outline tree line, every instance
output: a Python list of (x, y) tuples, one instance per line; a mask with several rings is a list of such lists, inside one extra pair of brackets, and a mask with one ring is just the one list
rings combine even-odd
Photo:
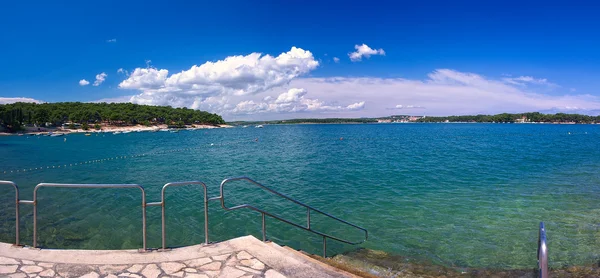
[(592, 116), (577, 114), (567, 114), (563, 113), (549, 114), (544, 114), (537, 112), (532, 112), (528, 113), (523, 113), (513, 114), (505, 113), (494, 115), (474, 115), (456, 116), (434, 117), (425, 117), (416, 121), (419, 122), (469, 122), (492, 123), (513, 123), (524, 119), (528, 122), (555, 123), (553, 122), (565, 123), (569, 122), (578, 123), (600, 123), (600, 116)]
[(90, 103), (72, 102), (44, 103), (40, 104), (19, 102), (17, 103), (0, 105), (0, 126), (12, 132), (18, 131), (25, 125), (46, 126), (44, 125), (58, 126), (70, 122), (79, 123), (83, 125), (104, 123), (121, 126), (143, 124), (147, 125), (154, 124), (162, 124), (182, 126), (192, 124), (209, 124), (216, 125), (225, 123), (221, 116), (209, 112), (183, 108), (173, 108), (169, 106), (152, 106), (127, 103)]

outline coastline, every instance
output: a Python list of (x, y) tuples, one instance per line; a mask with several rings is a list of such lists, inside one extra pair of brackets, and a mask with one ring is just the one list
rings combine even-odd
[(225, 124), (217, 125), (187, 125), (183, 128), (169, 128), (166, 124), (158, 125), (147, 126), (143, 125), (127, 126), (122, 126), (102, 125), (100, 130), (91, 128), (87, 130), (84, 130), (80, 128), (76, 129), (66, 129), (61, 127), (51, 128), (40, 128), (40, 130), (35, 130), (31, 128), (16, 133), (0, 132), (0, 136), (10, 136), (33, 135), (61, 134), (93, 133), (128, 132), (151, 132), (163, 129), (186, 130), (208, 129), (227, 128), (233, 128), (234, 126)]

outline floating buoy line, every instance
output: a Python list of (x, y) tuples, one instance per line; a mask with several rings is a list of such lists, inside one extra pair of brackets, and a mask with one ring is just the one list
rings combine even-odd
[[(71, 167), (86, 165), (97, 163), (102, 163), (116, 160), (120, 160), (143, 157), (155, 155), (169, 154), (172, 153), (185, 152), (202, 149), (207, 146), (200, 146), (202, 147), (184, 148), (167, 150), (137, 154), (124, 155), (112, 157), (91, 160), (80, 162), (65, 164), (50, 165), (46, 166), (38, 167), (33, 167), (20, 169), (6, 170), (0, 170), (0, 174), (4, 175), (5, 174), (26, 173), (29, 172), (45, 170), (54, 169), (63, 169)], [(250, 140), (241, 140), (225, 143), (210, 143), (207, 147), (223, 146), (237, 144), (244, 142), (248, 142)]]

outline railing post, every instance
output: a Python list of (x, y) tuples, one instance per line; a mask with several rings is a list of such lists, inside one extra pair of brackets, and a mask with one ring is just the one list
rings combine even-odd
[(37, 191), (39, 184), (34, 188), (33, 197), (33, 203), (32, 201), (33, 209), (33, 248), (36, 248), (37, 246)]
[(142, 188), (142, 213), (143, 237), (143, 251), (146, 251), (146, 246), (147, 248), (146, 242), (147, 238), (146, 231), (146, 207), (145, 192)]
[(209, 225), (208, 210), (208, 203), (207, 190), (205, 186), (204, 189), (204, 209), (205, 223), (204, 227), (205, 233), (205, 244), (208, 245), (209, 243), (209, 233), (208, 229)]
[(265, 214), (264, 212), (260, 213), (262, 214), (262, 230), (263, 242), (266, 242), (266, 227)]
[(166, 205), (164, 197), (163, 196), (161, 203), (162, 219), (162, 225), (161, 223), (162, 229), (162, 248), (163, 250), (166, 249), (166, 209)]
[(15, 231), (16, 235), (15, 244), (16, 245), (18, 246), (20, 242), (20, 221), (19, 212), (20, 208), (19, 203), (19, 192), (18, 187), (14, 182), (8, 181), (0, 181), (0, 184), (3, 184), (12, 185), (15, 191), (15, 210), (16, 208), (15, 216), (16, 220), (15, 226), (16, 224)]
[(18, 189), (16, 192), (16, 229), (15, 227), (16, 236), (15, 245), (19, 246), (20, 236), (20, 219), (19, 210), (20, 212), (19, 198)]
[(549, 278), (548, 267), (548, 258), (547, 243), (545, 227), (544, 223), (540, 222), (539, 234), (538, 241), (538, 278)]
[(309, 229), (310, 231), (311, 227), (311, 222), (310, 218), (311, 220), (310, 208), (307, 207), (307, 229)]
[(323, 257), (326, 258), (327, 256), (327, 243), (326, 239), (327, 239), (324, 235), (323, 237)]

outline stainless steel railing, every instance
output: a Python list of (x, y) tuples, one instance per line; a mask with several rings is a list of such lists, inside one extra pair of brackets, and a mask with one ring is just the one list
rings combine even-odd
[(166, 249), (166, 212), (165, 191), (167, 187), (172, 186), (195, 185), (202, 185), (203, 189), (204, 203), (204, 209), (205, 223), (204, 227), (205, 237), (205, 244), (209, 244), (208, 219), (208, 209), (207, 186), (203, 182), (199, 181), (190, 181), (188, 182), (174, 182), (168, 183), (164, 185), (161, 191), (161, 202), (154, 202), (145, 204), (148, 206), (161, 206), (162, 210), (162, 218), (161, 216), (162, 222), (162, 249)]
[[(50, 183), (41, 183), (35, 186), (33, 193), (33, 200), (19, 200), (19, 188), (16, 183), (9, 181), (0, 181), (0, 185), (8, 185), (13, 187), (15, 191), (15, 203), (16, 209), (15, 218), (16, 234), (15, 245), (20, 245), (20, 235), (19, 231), (20, 223), (20, 205), (26, 204), (33, 205), (33, 234), (32, 247), (37, 248), (38, 244), (37, 240), (38, 234), (37, 220), (38, 210), (38, 190), (43, 187), (68, 188), (136, 188), (141, 191), (142, 219), (142, 247), (141, 252), (147, 250), (147, 239), (146, 208), (150, 206), (160, 206), (162, 213), (161, 221), (162, 235), (162, 250), (167, 249), (166, 238), (166, 206), (165, 193), (167, 188), (173, 186), (196, 185), (201, 185), (203, 190), (204, 214), (205, 220), (204, 222), (205, 244), (209, 244), (209, 230), (208, 201), (213, 200), (219, 200), (223, 209), (228, 211), (246, 208), (260, 212), (262, 216), (262, 229), (263, 241), (266, 241), (266, 215), (283, 222), (318, 235), (322, 236), (323, 240), (323, 256), (326, 257), (327, 251), (327, 238), (332, 239), (336, 241), (352, 245), (356, 245), (365, 242), (368, 238), (368, 231), (361, 227), (331, 215), (313, 207), (307, 205), (261, 184), (247, 177), (224, 179), (220, 186), (220, 196), (211, 198), (207, 198), (207, 188), (206, 184), (200, 181), (174, 182), (168, 183), (163, 186), (161, 192), (161, 202), (146, 202), (146, 193), (143, 186), (136, 184), (72, 184)], [(247, 204), (230, 207), (225, 206), (224, 185), (230, 182), (239, 180), (247, 181), (255, 185), (292, 202), (306, 208), (307, 213), (306, 217), (306, 226), (301, 225), (290, 221), (271, 213)], [(323, 215), (364, 232), (364, 239), (355, 242), (314, 230), (311, 226), (311, 211)]]
[(14, 182), (8, 181), (0, 181), (0, 185), (9, 185), (13, 187), (14, 188), (16, 197), (15, 196), (16, 214), (16, 229), (15, 227), (16, 236), (15, 245), (19, 245), (19, 231), (20, 233), (19, 226), (19, 191), (18, 187)]
[(33, 200), (19, 200), (19, 189), (16, 183), (8, 181), (0, 181), (0, 185), (9, 185), (13, 187), (15, 191), (15, 196), (16, 211), (15, 216), (16, 234), (15, 245), (20, 245), (20, 232), (19, 234), (20, 220), (19, 213), (21, 204), (33, 205), (33, 234), (32, 247), (37, 248), (37, 226), (38, 190), (43, 187), (74, 188), (136, 188), (140, 190), (142, 194), (142, 251), (147, 250), (146, 221), (146, 206), (162, 206), (162, 249), (166, 249), (166, 212), (165, 191), (167, 187), (173, 186), (192, 185), (196, 184), (203, 186), (205, 224), (204, 222), (205, 244), (209, 243), (208, 228), (208, 202), (206, 185), (200, 181), (178, 182), (168, 183), (164, 185), (161, 191), (161, 202), (156, 202), (146, 203), (146, 194), (144, 189), (141, 185), (133, 184), (71, 184), (49, 183), (40, 183), (34, 188), (33, 195)]
[(538, 259), (538, 278), (549, 278), (548, 267), (548, 252), (547, 248), (546, 235), (545, 226), (543, 222), (540, 222), (539, 234), (538, 241), (538, 249), (537, 253)]
[(32, 246), (37, 248), (37, 215), (38, 199), (37, 201), (38, 190), (43, 187), (68, 188), (136, 188), (140, 190), (142, 194), (142, 227), (143, 249), (144, 251), (146, 248), (146, 206), (145, 191), (143, 187), (139, 185), (135, 184), (71, 184), (49, 183), (40, 183), (34, 188), (33, 195), (33, 201), (25, 201), (21, 200), (20, 203), (24, 205), (24, 203), (33, 205), (33, 242)]
[[(247, 177), (237, 177), (223, 180), (220, 187), (220, 196), (211, 198), (208, 200), (220, 200), (222, 208), (228, 211), (247, 208), (261, 213), (262, 219), (262, 233), (263, 241), (266, 241), (266, 227), (265, 216), (269, 216), (280, 221), (313, 233), (322, 236), (323, 240), (323, 257), (326, 257), (327, 251), (327, 238), (352, 245), (356, 245), (365, 242), (368, 238), (368, 232), (366, 229), (331, 215), (313, 207), (307, 205), (261, 184)], [(247, 181), (261, 188), (301, 206), (307, 209), (307, 218), (306, 226), (300, 225), (258, 208), (248, 204), (244, 204), (231, 207), (227, 207), (225, 204), (224, 185), (233, 181)], [(311, 211), (313, 211), (345, 224), (355, 228), (364, 232), (364, 239), (360, 241), (354, 242), (340, 238), (314, 230), (311, 226)]]

